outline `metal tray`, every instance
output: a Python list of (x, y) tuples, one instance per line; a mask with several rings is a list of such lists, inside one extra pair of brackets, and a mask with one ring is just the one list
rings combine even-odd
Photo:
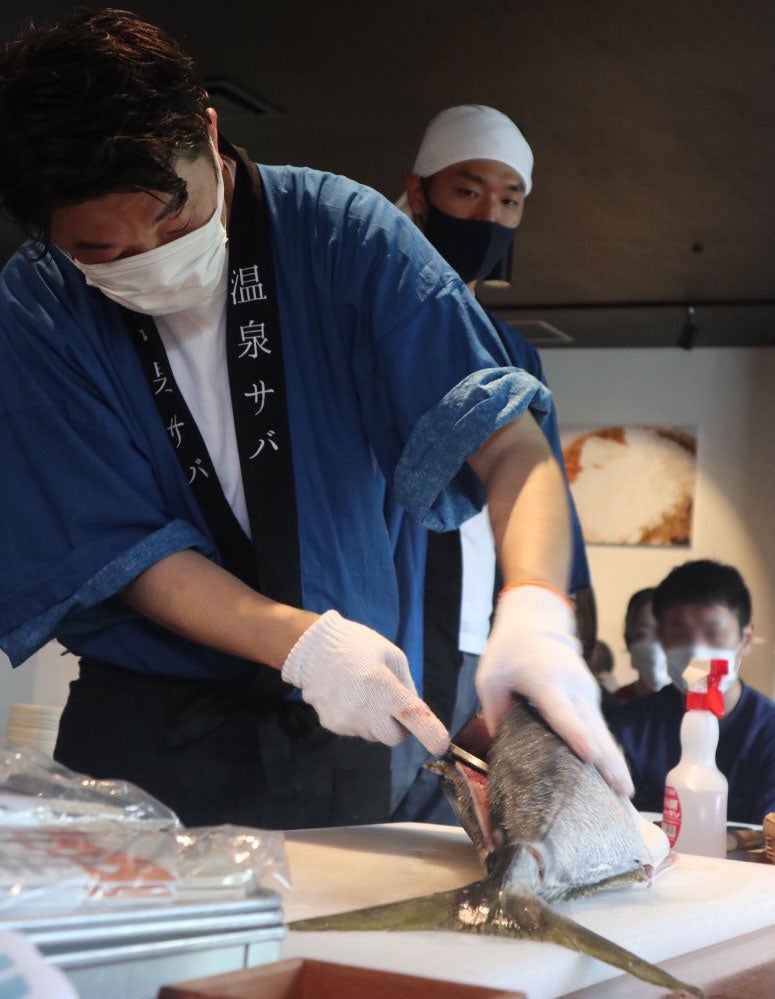
[(243, 900), (184, 903), (76, 913), (46, 917), (32, 917), (0, 921), (0, 927), (22, 931), (50, 962), (62, 968), (78, 990), (80, 999), (155, 999), (161, 986), (177, 980), (251, 967), (277, 960), (281, 942), (286, 934), (279, 895), (265, 890)]

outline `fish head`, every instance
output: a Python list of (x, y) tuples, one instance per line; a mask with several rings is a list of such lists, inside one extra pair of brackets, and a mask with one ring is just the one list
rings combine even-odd
[(547, 900), (574, 897), (622, 882), (648, 880), (652, 871), (646, 859), (639, 817), (628, 800), (612, 790), (593, 766), (580, 760), (524, 698), (516, 697), (491, 740), (481, 716), (475, 717), (454, 736), (454, 745), (487, 762), (486, 775), (451, 753), (426, 768), (437, 774), (458, 818), (474, 844), (489, 877), (507, 891), (534, 891)]
[(497, 730), (488, 757), (490, 838), (497, 852), (508, 851), (513, 861), (505, 869), (499, 857), (494, 862), (502, 875), (504, 888), (535, 890), (546, 899), (565, 898), (594, 889), (619, 878), (645, 876), (642, 862), (643, 846), (636, 813), (627, 799), (613, 791), (593, 766), (580, 760), (525, 699), (516, 697)]
[(487, 858), (495, 851), (490, 834), (489, 810), (487, 798), (488, 780), (487, 776), (477, 769), (457, 758), (450, 752), (439, 760), (425, 764), (425, 768), (438, 776), (444, 793), (461, 825), (476, 848), (481, 862), (486, 867)]

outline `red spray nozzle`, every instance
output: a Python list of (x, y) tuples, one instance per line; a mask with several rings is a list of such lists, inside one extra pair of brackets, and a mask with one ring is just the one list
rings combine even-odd
[(713, 659), (711, 662), (711, 670), (708, 681), (708, 693), (707, 695), (708, 707), (716, 717), (721, 718), (724, 714), (724, 704), (723, 695), (720, 688), (721, 677), (728, 674), (728, 663), (726, 659)]
[(729, 667), (728, 660), (724, 658), (720, 659), (714, 659), (710, 660), (711, 672), (709, 676), (719, 678), (724, 675), (727, 675), (729, 671)]
[(707, 692), (688, 692), (686, 706), (688, 710), (706, 710), (712, 712), (716, 717), (720, 718), (724, 716), (724, 701), (720, 686), (721, 677), (728, 674), (728, 663), (726, 659), (712, 659), (711, 668), (707, 683)]

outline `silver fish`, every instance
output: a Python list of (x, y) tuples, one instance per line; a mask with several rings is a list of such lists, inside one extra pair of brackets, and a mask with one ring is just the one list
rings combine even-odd
[[(459, 930), (553, 942), (590, 955), (674, 993), (703, 997), (703, 992), (554, 911), (547, 902), (586, 895), (621, 881), (647, 880), (650, 873), (643, 867), (641, 838), (634, 811), (627, 800), (614, 793), (593, 766), (581, 762), (524, 699), (517, 698), (499, 728), (487, 754), (488, 772), (486, 776), (452, 754), (427, 767), (438, 775), (457, 815), (477, 849), (486, 871), (485, 878), (459, 889), (334, 915), (290, 923), (293, 930), (453, 930)], [(470, 742), (464, 748), (482, 758), (483, 750)]]

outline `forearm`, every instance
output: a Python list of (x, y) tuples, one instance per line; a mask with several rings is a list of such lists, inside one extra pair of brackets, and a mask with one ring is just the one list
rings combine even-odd
[(568, 505), (562, 473), (537, 423), (530, 413), (526, 412), (490, 437), (480, 450), (468, 462), (484, 484), (499, 563), (505, 584), (527, 579), (542, 580), (566, 592), (569, 580), (571, 553), (571, 536)]
[(137, 612), (185, 638), (236, 656), (280, 669), (292, 647), (304, 631), (317, 619), (318, 615), (273, 601), (257, 593), (226, 571), (194, 551), (185, 550), (164, 558), (147, 569), (122, 591), (121, 596)]

